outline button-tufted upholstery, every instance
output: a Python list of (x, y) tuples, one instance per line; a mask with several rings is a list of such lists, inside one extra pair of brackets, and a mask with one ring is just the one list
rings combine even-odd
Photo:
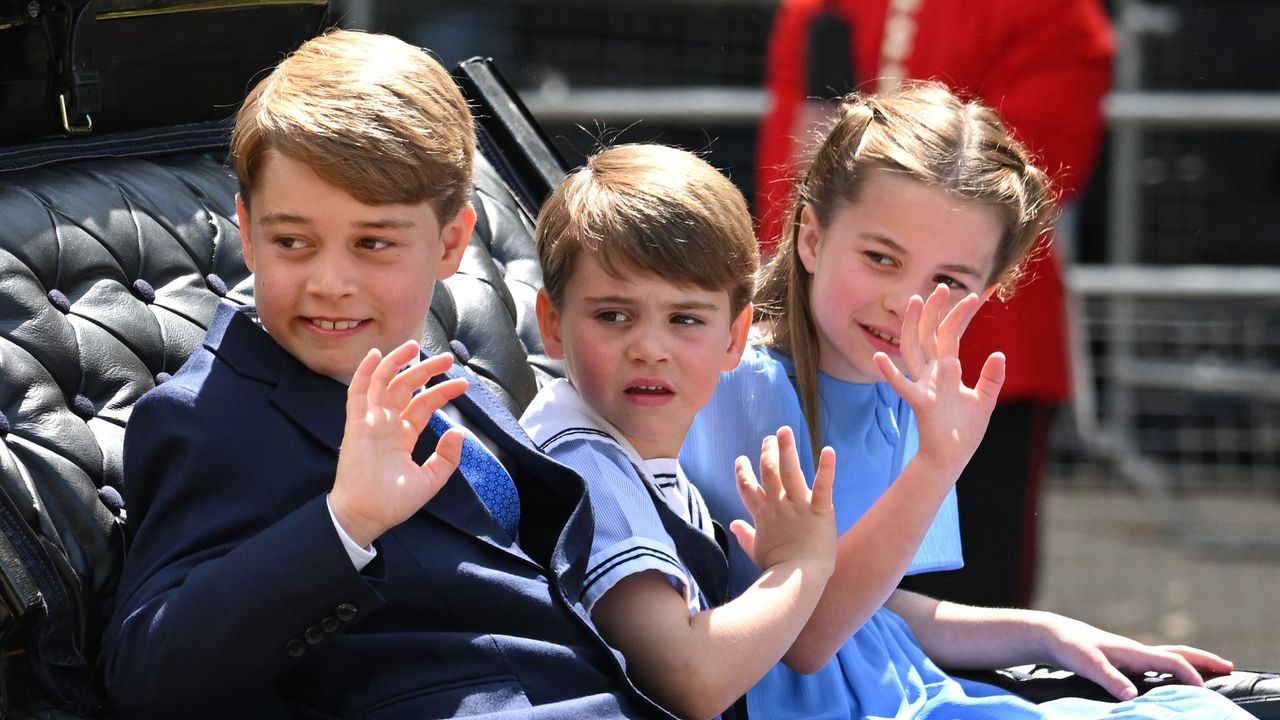
[[(252, 303), (252, 279), (243, 263), (234, 206), (235, 178), (223, 162), (225, 150), (127, 159), (99, 159), (0, 173), (0, 503), (0, 639), (12, 652), (4, 659), (9, 698), (0, 708), (31, 713), (49, 701), (84, 716), (98, 713), (101, 699), (93, 681), (100, 637), (124, 554), (123, 516), (119, 492), (123, 434), (132, 404), (146, 391), (166, 380), (198, 345), (218, 302)], [(543, 355), (532, 305), (542, 278), (533, 249), (531, 221), (492, 164), (479, 157), (472, 199), (479, 219), (459, 272), (436, 288), (424, 344), (433, 352), (449, 352), (487, 383), (517, 414), (536, 394), (538, 378), (560, 373), (559, 366)]]
[(34, 642), (26, 648), (38, 674), (82, 706), (93, 703), (79, 691), (122, 562), (124, 547), (120, 512), (121, 446), (130, 407), (145, 392), (176, 370), (202, 337), (202, 327), (223, 295), (246, 302), (250, 285), (240, 254), (233, 201), (234, 186), (216, 160), (206, 155), (186, 155), (148, 161), (107, 160), (0, 175), (0, 413), (4, 445), (0, 455), (0, 485), (43, 545), (44, 554), (62, 576), (34, 578), (49, 617), (35, 624)]

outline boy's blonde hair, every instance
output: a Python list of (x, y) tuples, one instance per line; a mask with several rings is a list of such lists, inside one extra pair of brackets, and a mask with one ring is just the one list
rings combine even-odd
[(981, 102), (961, 100), (940, 82), (915, 82), (883, 96), (851, 94), (841, 102), (837, 120), (826, 135), (794, 193), (783, 235), (771, 260), (762, 271), (755, 307), (756, 319), (769, 325), (769, 343), (789, 350), (795, 364), (797, 386), (816, 454), (822, 434), (817, 390), (818, 346), (810, 299), (811, 277), (799, 259), (797, 247), (802, 209), (811, 207), (821, 227), (826, 227), (840, 208), (857, 202), (863, 185), (874, 169), (888, 169), (968, 201), (997, 208), (1004, 222), (989, 283), (999, 284), (1001, 298), (1011, 292), (1028, 257), (1053, 217), (1051, 180), (1035, 164), (1030, 152), (1013, 138), (997, 115)]
[(644, 271), (676, 284), (729, 292), (732, 313), (735, 317), (752, 299), (758, 254), (751, 218), (742, 194), (725, 176), (694, 154), (673, 147), (649, 144), (630, 144), (605, 149), (588, 158), (584, 166), (571, 173), (545, 202), (536, 225), (537, 252), (543, 271), (543, 284), (552, 303), (559, 307), (578, 258), (589, 251), (609, 274), (620, 279), (626, 271)]
[(371, 205), (431, 202), (442, 224), (452, 219), (468, 200), (471, 187), (475, 145), (474, 123), (462, 94), (445, 69), (426, 52), (391, 36), (338, 29), (304, 43), (251, 91), (237, 115), (231, 144), (242, 199), (248, 207), (266, 151), (273, 150), (311, 167), (322, 179), (343, 189), (360, 202)]

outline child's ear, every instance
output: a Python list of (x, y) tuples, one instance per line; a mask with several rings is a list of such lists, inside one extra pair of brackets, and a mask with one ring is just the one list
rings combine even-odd
[(730, 371), (736, 368), (740, 362), (747, 342), (753, 317), (753, 306), (749, 302), (738, 315), (731, 325), (731, 343), (727, 350), (722, 367), (722, 371)]
[(440, 236), (441, 244), (441, 256), (437, 271), (436, 280), (442, 280), (451, 276), (457, 271), (476, 222), (476, 213), (473, 206), (468, 201), (450, 221), (443, 226)]
[(563, 343), (561, 336), (561, 315), (544, 288), (538, 292), (536, 303), (536, 315), (540, 333), (545, 351), (552, 360), (564, 360)]
[(235, 197), (236, 210), (239, 226), (243, 259), (247, 268), (252, 272), (254, 271), (254, 260), (251, 239), (251, 222), (248, 211), (240, 194), (238, 192)]
[(821, 240), (821, 228), (816, 215), (811, 205), (807, 204), (801, 209), (796, 245), (798, 255), (806, 271), (811, 274), (816, 274), (819, 247)]

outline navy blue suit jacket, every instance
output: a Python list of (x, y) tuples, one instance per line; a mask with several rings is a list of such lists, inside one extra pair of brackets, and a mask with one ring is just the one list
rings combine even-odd
[[(106, 682), (118, 717), (315, 717), (424, 718), (469, 716), (537, 718), (669, 717), (630, 686), (617, 659), (589, 624), (578, 598), (593, 529), (581, 478), (536, 450), (501, 403), (475, 382), (454, 404), (473, 427), (495, 441), (510, 458), (522, 505), (520, 544), (511, 543), (459, 473), (416, 515), (376, 540), (377, 558), (360, 573), (355, 570), (333, 527), (324, 497), (332, 487), (345, 415), (345, 385), (312, 372), (280, 347), (242, 311), (221, 307), (199, 349), (173, 378), (142, 398), (134, 408), (125, 438), (125, 494), (131, 543), (106, 641)], [(437, 440), (427, 431), (414, 452), (423, 461)]]

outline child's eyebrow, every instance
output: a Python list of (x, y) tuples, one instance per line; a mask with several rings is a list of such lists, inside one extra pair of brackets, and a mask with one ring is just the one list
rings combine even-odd
[(603, 296), (589, 296), (584, 298), (584, 301), (593, 304), (603, 304), (626, 305), (633, 304), (637, 301), (632, 297), (617, 295), (605, 295)]
[[(621, 305), (634, 305), (638, 303), (637, 298), (619, 295), (605, 295), (603, 296), (591, 296), (584, 298), (585, 302), (592, 304)], [(720, 305), (712, 302), (692, 300), (681, 302), (671, 303), (668, 307), (673, 310), (682, 311), (696, 310), (713, 311), (719, 309)]]
[(301, 216), (283, 212), (272, 212), (261, 217), (258, 222), (263, 225), (284, 224), (304, 224), (308, 221)]
[(719, 309), (720, 305), (716, 303), (701, 301), (686, 301), (672, 304), (672, 308), (678, 310), (696, 310), (713, 311)]
[(371, 229), (386, 229), (390, 228), (407, 229), (412, 228), (416, 226), (416, 222), (408, 219), (388, 219), (362, 221), (355, 223), (356, 227)]
[[(983, 273), (976, 269), (970, 266), (962, 264), (944, 264), (938, 270), (957, 275), (966, 275), (978, 278), (984, 277)], [(889, 249), (899, 254), (909, 256), (911, 253), (905, 248), (899, 244), (888, 238), (880, 235), (867, 235), (871, 241), (884, 245)]]
[[(377, 229), (400, 228), (407, 229), (417, 226), (414, 220), (385, 218), (383, 219), (366, 220), (353, 223), (355, 227), (363, 229)], [(302, 216), (284, 212), (272, 212), (263, 216), (259, 221), (261, 225), (287, 224), (309, 224), (310, 220)]]

